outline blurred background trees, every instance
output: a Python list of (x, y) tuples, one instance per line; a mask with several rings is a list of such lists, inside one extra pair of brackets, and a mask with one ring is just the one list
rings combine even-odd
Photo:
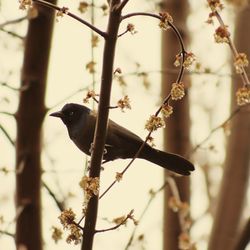
[[(172, 177), (182, 205), (177, 202), (169, 181), (169, 174), (164, 172), (151, 164), (138, 159), (121, 180), (100, 203), (97, 229), (112, 227), (114, 220), (134, 209), (134, 216), (140, 222), (137, 226), (129, 221), (126, 227), (96, 236), (94, 249), (202, 249), (219, 250), (248, 249), (249, 235), (249, 139), (250, 125), (249, 104), (239, 108), (235, 101), (235, 93), (242, 85), (241, 79), (235, 72), (232, 55), (227, 44), (215, 44), (213, 34), (218, 25), (215, 18), (213, 26), (205, 23), (211, 10), (207, 6), (207, 1), (179, 1), (145, 1), (138, 3), (130, 0), (123, 13), (142, 11), (156, 13), (167, 11), (173, 17), (175, 26), (179, 29), (187, 49), (195, 54), (196, 61), (185, 74), (183, 81), (186, 87), (185, 98), (175, 103), (173, 113), (167, 120), (163, 135), (158, 131), (153, 134), (156, 146), (189, 157), (195, 164), (196, 170), (190, 178)], [(83, 102), (88, 90), (99, 92), (100, 82), (103, 41), (90, 30), (66, 16), (57, 15), (55, 23), (53, 11), (41, 6), (28, 12), (19, 10), (19, 3), (2, 0), (0, 19), (1, 69), (0, 86), (0, 141), (1, 145), (0, 174), (1, 189), (0, 194), (0, 244), (3, 249), (15, 249), (15, 241), (20, 249), (69, 249), (81, 247), (65, 243), (67, 232), (63, 232), (58, 217), (62, 208), (72, 208), (80, 220), (82, 211), (83, 195), (78, 184), (85, 170), (87, 159), (71, 143), (63, 126), (45, 116), (53, 107), (58, 109), (66, 102)], [(132, 110), (110, 110), (111, 118), (145, 138), (145, 120), (159, 108), (161, 99), (167, 95), (178, 74), (178, 67), (173, 66), (179, 47), (172, 30), (160, 31), (157, 20), (137, 17), (123, 23), (119, 33), (124, 32), (128, 23), (133, 23), (135, 29), (118, 38), (115, 65), (121, 72), (115, 74), (111, 102), (115, 103), (126, 94), (131, 101)], [(221, 15), (235, 41), (236, 48), (249, 57), (249, 15), (250, 7), (248, 1), (225, 1)], [(73, 2), (59, 1), (57, 6), (65, 6), (82, 18), (105, 30), (108, 11), (106, 1)], [(122, 160), (107, 165), (102, 173), (102, 191), (114, 180), (116, 172), (121, 172), (126, 165)], [(184, 210), (189, 216), (179, 216)], [(53, 24), (55, 27), (51, 46)], [(187, 229), (183, 233), (183, 222)], [(89, 100), (89, 107), (95, 105)]]

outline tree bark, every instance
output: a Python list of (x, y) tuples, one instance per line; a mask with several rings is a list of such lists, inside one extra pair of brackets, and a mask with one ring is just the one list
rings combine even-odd
[[(233, 246), (235, 246), (236, 236), (239, 229), (239, 225), (242, 218), (242, 212), (245, 200), (249, 177), (250, 145), (249, 141), (250, 135), (250, 118), (249, 107), (243, 107), (235, 118), (231, 122), (231, 133), (227, 143), (226, 156), (224, 167), (224, 171), (215, 217), (208, 248), (210, 250), (238, 249)], [(241, 52), (246, 53), (249, 59), (250, 53), (250, 46), (248, 33), (245, 31), (250, 29), (250, 10), (249, 6), (238, 12), (236, 20), (235, 39), (236, 48)], [(237, 89), (243, 85), (239, 77), (234, 77), (233, 79), (232, 94), (232, 102), (231, 107), (233, 111), (236, 107), (235, 100), (235, 94)]]
[[(41, 183), (41, 131), (43, 120), (46, 113), (46, 109), (44, 104), (49, 56), (53, 26), (54, 15), (54, 11), (48, 9), (41, 6), (35, 5), (38, 10), (38, 17), (34, 18), (29, 21), (27, 35), (25, 41), (25, 47), (21, 77), (21, 88), (26, 90), (20, 92), (19, 106), (16, 115), (17, 127), (16, 150), (16, 233), (15, 237), (17, 249), (22, 245), (31, 250), (42, 250), (41, 201), (41, 195), (40, 191)], [(50, 3), (55, 3), (55, 0), (51, 0)]]
[[(93, 151), (91, 157), (89, 177), (94, 178), (100, 178), (101, 165), (104, 149), (106, 138), (106, 134), (108, 122), (109, 109), (113, 75), (113, 68), (115, 53), (116, 44), (120, 22), (121, 14), (121, 10), (117, 10), (116, 5), (117, 7), (121, 0), (113, 0), (110, 4), (110, 10), (105, 43), (104, 46), (103, 56), (101, 84), (100, 96), (99, 100), (98, 109), (97, 121), (96, 122)], [(98, 209), (99, 195), (93, 195), (90, 199), (87, 206), (85, 219), (83, 239), (81, 249), (84, 250), (91, 250), (93, 246)]]
[[(189, 105), (188, 92), (186, 89), (186, 94), (183, 99), (174, 103), (174, 112), (166, 121), (166, 128), (164, 131), (164, 148), (168, 151), (184, 155), (190, 148), (190, 140), (189, 133), (190, 128)], [(180, 48), (177, 42), (175, 34), (169, 30), (164, 32), (162, 36), (162, 67), (163, 71), (162, 78), (162, 93), (163, 99), (170, 92), (172, 83), (176, 82), (177, 74), (169, 73), (169, 69), (173, 69), (174, 65), (175, 56), (180, 52)], [(172, 196), (171, 190), (167, 188), (164, 193), (164, 229), (163, 250), (175, 250), (179, 249), (178, 244), (178, 236), (180, 235), (181, 231), (177, 213), (173, 212), (168, 205), (169, 198)], [(173, 17), (175, 26), (179, 29), (186, 46), (188, 38), (188, 34), (186, 24), (186, 20), (189, 6), (187, 1), (183, 0), (166, 0), (162, 2), (163, 6), (162, 7), (163, 11), (167, 11)], [(181, 200), (185, 202), (189, 202), (190, 194), (190, 181), (188, 177), (181, 178), (174, 178), (176, 182), (180, 195)], [(188, 87), (190, 79), (188, 77), (184, 77), (183, 82)], [(168, 173), (165, 173), (164, 180)]]

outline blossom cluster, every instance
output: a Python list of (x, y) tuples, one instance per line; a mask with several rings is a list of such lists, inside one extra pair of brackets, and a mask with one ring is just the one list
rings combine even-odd
[(94, 194), (95, 195), (97, 196), (99, 193), (99, 178), (97, 177), (91, 177), (84, 175), (86, 176), (83, 176), (79, 184), (82, 189), (83, 189), (85, 196), (86, 204)]
[(81, 242), (82, 234), (81, 230), (75, 222), (75, 214), (71, 208), (68, 209), (63, 211), (59, 217), (59, 219), (64, 228), (64, 229), (68, 229), (70, 232), (70, 233), (67, 238), (66, 241), (68, 243), (74, 242), (74, 244), (78, 244)]
[(170, 14), (166, 12), (161, 12), (163, 13), (159, 13), (161, 19), (160, 20), (159, 27), (164, 30), (170, 29), (169, 28), (169, 23), (173, 23), (173, 19), (171, 15)]
[(237, 104), (240, 106), (242, 106), (250, 103), (250, 87), (246, 86), (239, 88), (236, 93)]

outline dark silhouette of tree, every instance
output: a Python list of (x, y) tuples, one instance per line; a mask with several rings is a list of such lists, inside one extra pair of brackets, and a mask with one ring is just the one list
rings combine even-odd
[[(241, 108), (240, 112), (237, 115), (231, 122), (231, 132), (227, 142), (226, 155), (224, 166), (224, 171), (215, 216), (208, 249), (211, 250), (220, 250), (224, 249), (231, 250), (242, 249), (236, 247), (236, 240), (242, 218), (242, 212), (244, 207), (245, 201), (249, 178), (250, 158), (250, 146), (249, 142), (250, 134), (250, 113), (246, 111), (250, 108), (247, 106)], [(245, 53), (249, 59), (250, 53), (250, 48), (248, 36), (246, 32), (250, 27), (250, 13), (249, 4), (245, 8), (237, 12), (235, 35), (235, 43), (238, 50)], [(240, 77), (236, 76), (232, 80), (232, 86), (231, 95), (232, 101), (231, 106), (231, 110), (236, 109), (235, 95), (236, 91), (242, 84)]]
[[(167, 152), (168, 151), (184, 155), (190, 148), (190, 138), (189, 133), (190, 128), (189, 107), (189, 102), (187, 88), (186, 90), (186, 94), (183, 99), (173, 104), (173, 113), (170, 117), (166, 119), (166, 127), (164, 130), (164, 146)], [(162, 96), (164, 97), (171, 89), (172, 85), (176, 80), (176, 75), (168, 71), (174, 68), (175, 57), (179, 52), (179, 46), (176, 42), (176, 37), (174, 33), (170, 31), (166, 31), (162, 33), (162, 68), (163, 72), (162, 77)], [(178, 238), (182, 232), (178, 216), (178, 213), (174, 212), (172, 208), (169, 207), (169, 201), (173, 195), (172, 190), (167, 187), (164, 191), (164, 217), (163, 221), (164, 229), (163, 238), (164, 250), (175, 250), (179, 249), (178, 244)], [(188, 32), (186, 24), (186, 20), (188, 12), (188, 1), (183, 0), (175, 1), (174, 0), (170, 1), (167, 0), (162, 2), (162, 10), (169, 12), (172, 16), (175, 24), (179, 30), (186, 45), (188, 40)], [(189, 202), (190, 194), (189, 186), (191, 180), (187, 177), (182, 178), (176, 177), (175, 179), (180, 196), (182, 202)], [(186, 76), (183, 80), (184, 84), (188, 87), (190, 79)], [(168, 177), (169, 173), (164, 173), (165, 178)]]
[[(38, 11), (38, 17), (29, 20), (27, 35), (25, 41), (25, 46), (22, 71), (21, 76), (21, 88), (25, 90), (20, 91), (18, 111), (16, 113), (17, 128), (16, 147), (16, 234), (15, 238), (17, 247), (24, 246), (30, 250), (41, 250), (43, 247), (42, 237), (41, 208), (41, 162), (42, 140), (42, 126), (44, 117), (46, 113), (45, 103), (44, 102), (45, 98), (46, 82), (50, 49), (54, 17), (54, 12), (41, 6), (35, 5)], [(55, 3), (55, 0), (51, 0), (50, 3)]]

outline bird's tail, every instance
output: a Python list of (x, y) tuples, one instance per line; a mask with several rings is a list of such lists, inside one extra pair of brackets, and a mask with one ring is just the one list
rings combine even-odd
[(190, 171), (194, 171), (194, 167), (193, 164), (184, 158), (178, 155), (170, 153), (167, 153), (153, 148), (146, 144), (140, 155), (140, 157), (160, 166), (168, 170), (172, 171), (181, 175), (190, 175)]

